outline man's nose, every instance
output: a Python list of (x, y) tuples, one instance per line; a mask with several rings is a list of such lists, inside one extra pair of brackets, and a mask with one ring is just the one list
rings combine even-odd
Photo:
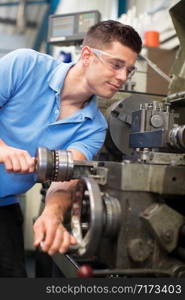
[(128, 78), (127, 70), (124, 66), (124, 68), (121, 68), (121, 69), (117, 71), (116, 77), (117, 79), (122, 81), (125, 82)]

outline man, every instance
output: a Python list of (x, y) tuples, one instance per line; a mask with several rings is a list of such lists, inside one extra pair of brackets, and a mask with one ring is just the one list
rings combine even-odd
[[(27, 49), (19, 49), (3, 57), (0, 61), (0, 164), (0, 172), (1, 176), (0, 191), (0, 277), (21, 277), (26, 276), (23, 261), (23, 241), (21, 233), (22, 220), (17, 195), (25, 192), (34, 185), (35, 155), (38, 146), (44, 146), (50, 149), (67, 149), (72, 152), (74, 160), (81, 160), (92, 159), (104, 142), (106, 127), (106, 121), (96, 106), (95, 95), (107, 98), (112, 97), (135, 71), (134, 65), (138, 54), (141, 49), (141, 39), (135, 30), (116, 21), (109, 20), (97, 24), (90, 28), (84, 40), (80, 58), (77, 63), (64, 64), (47, 55)], [(71, 204), (71, 193), (77, 181), (52, 183), (47, 193), (45, 209), (34, 225), (35, 238), (34, 246), (42, 245), (42, 250), (51, 255), (58, 251), (64, 254), (70, 245), (74, 245), (77, 241), (67, 231), (62, 223), (64, 214)]]

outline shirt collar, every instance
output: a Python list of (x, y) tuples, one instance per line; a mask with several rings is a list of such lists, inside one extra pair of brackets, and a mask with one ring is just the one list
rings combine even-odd
[(86, 104), (84, 108), (81, 109), (81, 113), (84, 118), (87, 118), (94, 119), (97, 113), (98, 108), (97, 105), (96, 100), (96, 96), (92, 96), (88, 103)]
[(87, 105), (83, 108), (78, 111), (74, 114), (67, 118), (62, 120), (59, 120), (48, 125), (56, 125), (68, 123), (80, 123), (86, 120), (86, 119), (90, 119), (92, 120), (96, 117), (98, 109), (96, 102), (96, 96), (92, 96), (92, 97)]
[(62, 89), (64, 82), (66, 76), (68, 71), (75, 63), (76, 62), (73, 62), (69, 63), (60, 63), (53, 71), (50, 76), (48, 80), (49, 85), (54, 91), (58, 92)]

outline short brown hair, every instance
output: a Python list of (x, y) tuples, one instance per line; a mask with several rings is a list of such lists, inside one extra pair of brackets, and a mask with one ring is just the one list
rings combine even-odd
[(96, 24), (89, 29), (83, 42), (83, 46), (89, 46), (93, 48), (100, 47), (100, 48), (104, 46), (109, 44), (114, 41), (118, 41), (125, 46), (129, 47), (131, 49), (135, 52), (139, 54), (141, 50), (142, 46), (142, 41), (139, 35), (134, 29), (134, 28), (128, 25), (123, 24), (117, 21), (111, 20), (106, 20), (108, 21), (103, 21)]

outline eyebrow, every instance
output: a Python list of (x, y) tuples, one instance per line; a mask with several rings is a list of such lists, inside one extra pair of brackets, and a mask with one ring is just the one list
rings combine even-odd
[(117, 61), (122, 63), (126, 63), (127, 62), (119, 58), (113, 56), (113, 55), (103, 51), (103, 50), (98, 49), (94, 48), (91, 48), (94, 50), (95, 54), (96, 52), (102, 54), (106, 55)]
[[(120, 59), (115, 57), (114, 59), (113, 57), (111, 58), (117, 61), (117, 62), (121, 62), (121, 63), (126, 65), (128, 63), (124, 60), (122, 60)], [(135, 69), (135, 65), (134, 65), (130, 64), (132, 65), (127, 65), (127, 67)]]
[[(112, 58), (109, 59), (117, 60), (115, 61), (119, 62), (123, 64), (127, 64), (127, 62), (126, 61), (119, 58), (115, 57), (111, 54), (107, 53), (102, 50), (94, 48), (91, 49), (96, 50), (93, 52), (97, 53), (95, 52), (99, 53), (98, 52), (101, 54), (104, 54)], [(135, 65), (128, 65), (128, 67), (135, 68)]]
[(113, 57), (112, 58), (112, 59), (117, 61), (118, 62), (122, 62), (120, 63), (126, 64), (126, 61), (119, 58)]

